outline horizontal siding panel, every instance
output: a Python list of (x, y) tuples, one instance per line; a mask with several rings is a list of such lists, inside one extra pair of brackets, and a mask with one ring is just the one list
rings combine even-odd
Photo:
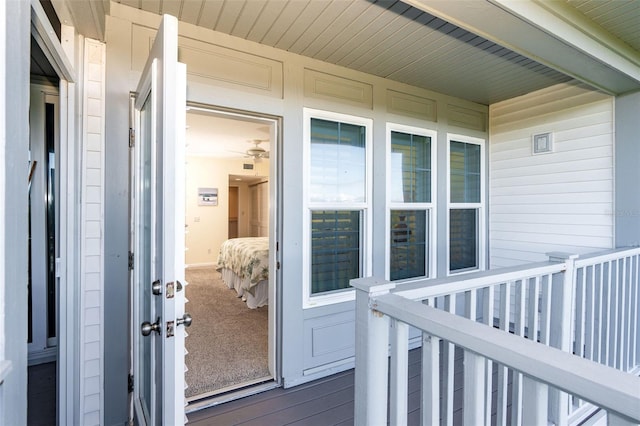
[[(590, 90), (580, 85), (562, 84), (490, 106), (490, 207), (490, 267), (510, 266), (547, 258), (545, 253), (552, 251), (584, 253), (613, 247), (613, 98)], [(553, 152), (541, 155), (532, 155), (532, 134), (551, 132), (553, 136)]]
[(493, 167), (491, 174), (491, 178), (498, 178), (514, 176), (535, 176), (541, 173), (556, 173), (560, 174), (569, 170), (575, 171), (580, 170), (587, 172), (591, 170), (611, 167), (613, 161), (612, 152), (610, 147), (592, 148), (602, 153), (602, 155), (597, 157), (592, 156), (591, 153), (582, 152), (578, 152), (574, 155), (568, 155), (562, 160), (560, 155), (543, 154), (549, 160), (544, 164), (537, 163), (528, 158), (513, 159), (510, 165), (508, 160), (496, 161), (491, 163)]
[(522, 205), (537, 204), (553, 204), (559, 201), (566, 203), (572, 203), (586, 205), (594, 203), (612, 202), (613, 197), (611, 191), (606, 192), (598, 192), (561, 194), (563, 195), (554, 194), (515, 195), (503, 196), (492, 196), (492, 205), (497, 204), (518, 204)]
[(510, 187), (515, 187), (534, 184), (543, 185), (553, 184), (560, 181), (568, 183), (577, 182), (587, 182), (601, 180), (614, 180), (611, 168), (604, 168), (591, 170), (590, 176), (585, 176), (584, 172), (571, 170), (559, 173), (550, 173), (503, 177), (499, 178), (493, 176), (491, 180), (492, 186), (492, 193), (495, 193), (497, 188)]
[[(569, 248), (580, 247), (607, 248), (611, 245), (611, 238), (606, 236), (598, 237), (581, 235), (549, 234), (537, 232), (532, 232), (528, 233), (524, 232), (496, 231), (490, 231), (493, 239), (509, 241), (509, 239), (514, 239), (520, 242), (527, 243), (535, 243), (553, 245), (564, 245)], [(543, 252), (548, 252), (548, 249)]]
[[(491, 120), (492, 126), (496, 132), (504, 132), (515, 131), (526, 128), (535, 128), (550, 123), (560, 123), (566, 120), (579, 120), (585, 116), (596, 115), (602, 113), (610, 106), (611, 101), (604, 102), (598, 102), (588, 105), (584, 108), (576, 107), (571, 108), (560, 113), (554, 112), (549, 112), (542, 116), (536, 116), (525, 114), (522, 119), (515, 121), (497, 121), (494, 119)], [(613, 113), (608, 112), (609, 116)]]
[(575, 225), (608, 226), (612, 226), (611, 214), (550, 214), (522, 213), (518, 212), (510, 213), (497, 213), (492, 210), (491, 218), (492, 218), (491, 224), (535, 224), (539, 225), (558, 224), (563, 224), (570, 223)]
[[(554, 138), (556, 141), (564, 141), (574, 139), (582, 139), (590, 136), (611, 134), (613, 126), (610, 110), (594, 114), (576, 117), (565, 123), (557, 124), (554, 128)], [(492, 152), (499, 152), (503, 150), (510, 150), (515, 148), (511, 144), (516, 144), (516, 148), (522, 145), (530, 145), (531, 135), (548, 130), (548, 126), (542, 125), (532, 128), (528, 128), (530, 135), (523, 135), (522, 128), (515, 131), (504, 132), (497, 134), (493, 141), (494, 145), (491, 148)]]
[(498, 197), (508, 195), (552, 195), (578, 193), (584, 192), (586, 190), (598, 192), (610, 191), (613, 186), (613, 180), (593, 180), (593, 181), (549, 183), (545, 184), (538, 184), (534, 183), (527, 185), (517, 185), (498, 187), (492, 188), (492, 196)]
[(541, 255), (551, 252), (568, 252), (578, 254), (585, 254), (607, 249), (607, 245), (600, 245), (594, 244), (590, 241), (586, 244), (578, 244), (574, 241), (569, 242), (563, 241), (556, 241), (546, 240), (542, 241), (520, 240), (515, 241), (511, 238), (507, 239), (502, 238), (504, 235), (492, 236), (495, 248), (501, 247), (505, 250), (530, 251), (539, 253)]
[(542, 226), (538, 223), (506, 223), (496, 222), (491, 225), (492, 232), (503, 232), (518, 233), (522, 234), (531, 233), (542, 235), (554, 234), (560, 236), (573, 236), (577, 235), (598, 237), (612, 232), (612, 225), (595, 225), (591, 224), (587, 226), (569, 223), (557, 224), (551, 224), (547, 223)]
[(518, 214), (526, 214), (528, 213), (542, 215), (565, 215), (578, 216), (587, 213), (601, 215), (612, 216), (613, 210), (611, 200), (599, 203), (589, 203), (589, 208), (587, 211), (584, 204), (567, 203), (541, 204), (515, 204), (511, 203), (491, 206), (491, 213), (492, 217), (497, 214), (503, 214), (516, 216)]

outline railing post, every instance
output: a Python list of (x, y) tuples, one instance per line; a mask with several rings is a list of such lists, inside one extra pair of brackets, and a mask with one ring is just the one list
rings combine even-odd
[[(575, 326), (573, 319), (573, 301), (576, 290), (576, 278), (575, 261), (580, 255), (560, 252), (547, 253), (550, 262), (565, 262), (566, 268), (560, 276), (554, 276), (551, 288), (551, 323), (549, 345), (565, 352), (573, 353), (573, 340), (572, 331)], [(569, 406), (569, 395), (552, 387), (549, 391), (549, 420), (557, 426), (564, 426), (568, 424)]]
[(388, 379), (389, 331), (389, 317), (375, 310), (375, 306), (372, 305), (372, 299), (387, 293), (396, 286), (384, 280), (368, 277), (351, 280), (350, 285), (356, 289), (356, 330), (355, 353), (355, 385), (354, 422), (358, 425), (368, 425), (385, 424), (387, 416)]

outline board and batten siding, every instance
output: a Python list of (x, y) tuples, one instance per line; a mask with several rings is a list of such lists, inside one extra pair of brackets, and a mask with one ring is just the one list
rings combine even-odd
[(103, 301), (104, 259), (104, 207), (105, 97), (105, 44), (86, 38), (84, 45), (83, 129), (82, 170), (81, 267), (80, 310), (81, 320), (80, 331), (80, 418), (83, 425), (103, 425), (104, 387), (103, 363), (104, 349), (104, 305)]
[[(492, 105), (490, 109), (490, 190), (489, 217), (490, 268), (505, 267), (526, 263), (547, 260), (546, 252), (559, 251), (581, 254), (614, 247), (613, 193), (614, 183), (614, 98), (579, 85), (566, 83)], [(552, 153), (533, 154), (532, 135), (552, 132)]]

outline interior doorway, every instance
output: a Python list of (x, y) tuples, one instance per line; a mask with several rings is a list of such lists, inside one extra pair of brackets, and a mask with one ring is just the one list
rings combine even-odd
[(187, 309), (194, 319), (185, 344), (188, 352), (185, 361), (187, 366), (185, 395), (189, 403), (188, 412), (211, 404), (211, 399), (227, 400), (255, 392), (257, 387), (271, 388), (278, 385), (276, 342), (277, 283), (276, 274), (276, 197), (277, 167), (275, 154), (278, 144), (280, 122), (278, 118), (200, 106), (189, 106), (187, 110), (186, 155), (186, 244), (185, 265)]

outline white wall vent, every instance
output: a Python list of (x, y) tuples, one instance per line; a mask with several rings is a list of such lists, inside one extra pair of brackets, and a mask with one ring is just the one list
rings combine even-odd
[(534, 155), (537, 154), (548, 153), (553, 151), (552, 142), (553, 142), (552, 133), (548, 132), (549, 133), (544, 133), (536, 134), (532, 136), (532, 151)]

